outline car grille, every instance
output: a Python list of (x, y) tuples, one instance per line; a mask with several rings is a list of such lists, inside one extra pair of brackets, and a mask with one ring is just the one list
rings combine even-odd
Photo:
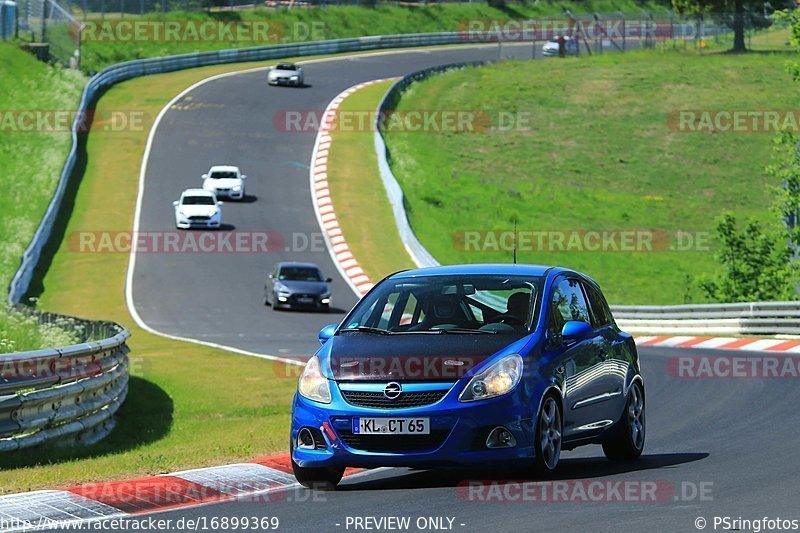
[(230, 190), (230, 188), (217, 188), (216, 191), (222, 193), (228, 193)]
[(298, 300), (306, 298), (311, 299), (312, 304), (316, 302), (318, 298), (318, 295), (308, 294), (292, 294), (290, 298), (293, 304), (294, 303), (299, 303)]
[(206, 216), (198, 215), (194, 215), (196, 216), (192, 216), (188, 217), (189, 220), (194, 221), (206, 221), (210, 220), (210, 217)]
[(449, 430), (431, 430), (431, 434), (427, 435), (363, 435), (353, 434), (351, 430), (339, 430), (339, 434), (342, 441), (351, 448), (365, 451), (398, 453), (407, 452), (431, 451), (440, 447), (448, 435)]
[(342, 395), (347, 402), (353, 405), (364, 407), (387, 409), (395, 409), (416, 407), (429, 405), (437, 402), (443, 398), (448, 391), (446, 390), (436, 390), (434, 391), (406, 392), (401, 393), (399, 397), (393, 400), (386, 397), (382, 392), (354, 391), (341, 391)]

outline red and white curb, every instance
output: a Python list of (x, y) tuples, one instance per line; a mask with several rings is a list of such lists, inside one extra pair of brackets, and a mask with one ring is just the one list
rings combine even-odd
[(355, 85), (338, 94), (328, 105), (324, 113), (311, 156), (310, 173), (310, 184), (313, 206), (333, 261), (342, 276), (359, 297), (367, 293), (374, 285), (353, 255), (341, 230), (334, 208), (328, 184), (328, 160), (332, 145), (331, 129), (340, 106), (346, 98), (362, 88), (387, 80), (377, 79)]
[[(292, 474), (289, 454), (282, 454), (233, 465), (198, 469), (128, 480), (94, 483), (54, 490), (43, 490), (0, 497), (0, 523), (3, 531), (20, 531), (36, 529), (74, 527), (78, 522), (99, 520), (154, 512), (234, 499), (263, 503), (281, 501), (285, 492), (279, 489), (299, 486)], [(346, 474), (354, 474), (358, 470), (349, 469)]]
[(795, 340), (756, 338), (714, 337), (690, 336), (636, 336), (635, 341), (638, 346), (647, 346), (677, 348), (732, 350), (745, 351), (780, 352), (800, 353), (800, 340)]

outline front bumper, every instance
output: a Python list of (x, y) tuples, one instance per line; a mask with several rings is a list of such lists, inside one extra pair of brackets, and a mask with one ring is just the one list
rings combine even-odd
[[(459, 382), (437, 403), (420, 407), (396, 409), (383, 409), (359, 407), (346, 402), (333, 381), (331, 385), (332, 404), (320, 404), (295, 394), (293, 405), (291, 439), (294, 444), (302, 427), (317, 428), (325, 440), (325, 446), (314, 449), (293, 447), (293, 459), (300, 467), (356, 467), (373, 468), (382, 466), (424, 468), (457, 467), (525, 463), (535, 456), (533, 441), (535, 419), (520, 387), (508, 395), (480, 402), (460, 403), (457, 398), (462, 386)], [(352, 433), (352, 419), (358, 417), (429, 417), (431, 435), (409, 438), (396, 435), (357, 435)], [(504, 426), (515, 436), (516, 447), (487, 449), (486, 442), (489, 432), (497, 426)]]
[(283, 77), (277, 77), (275, 78), (269, 78), (267, 82), (271, 85), (301, 86), (303, 85), (303, 79), (301, 78), (293, 80), (291, 78)]
[[(330, 296), (324, 297), (321, 295), (309, 295), (291, 294), (287, 296), (276, 296), (276, 303), (278, 307), (297, 309), (314, 309), (319, 310), (328, 309), (330, 306), (331, 300)], [(281, 298), (286, 298), (282, 302)]]
[(210, 220), (176, 220), (176, 227), (180, 229), (218, 229), (220, 226), (220, 219), (212, 219)]
[(244, 198), (245, 193), (243, 188), (238, 191), (231, 189), (217, 189), (211, 190), (220, 198), (225, 198), (235, 200), (240, 200)]

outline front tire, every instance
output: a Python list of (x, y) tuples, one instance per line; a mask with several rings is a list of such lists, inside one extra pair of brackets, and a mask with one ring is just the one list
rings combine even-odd
[(560, 403), (555, 395), (551, 393), (544, 397), (537, 419), (535, 435), (536, 455), (534, 459), (534, 469), (536, 474), (543, 475), (548, 475), (554, 472), (560, 459), (563, 427), (562, 420), (562, 413)]
[(343, 477), (345, 467), (329, 467), (315, 468), (301, 467), (296, 463), (292, 457), (291, 461), (294, 476), (301, 485), (310, 489), (328, 491), (336, 490), (336, 487)]
[(631, 386), (621, 420), (617, 423), (617, 427), (613, 429), (608, 439), (603, 442), (603, 450), (607, 458), (614, 461), (623, 460), (629, 460), (637, 458), (642, 454), (645, 440), (645, 402), (644, 391), (640, 383), (636, 381)]

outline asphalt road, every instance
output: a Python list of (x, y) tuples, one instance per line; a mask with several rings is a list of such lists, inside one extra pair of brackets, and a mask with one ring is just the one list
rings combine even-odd
[[(498, 59), (498, 46), (489, 46), (392, 53), (318, 62), (304, 66), (308, 88), (268, 87), (265, 72), (246, 73), (212, 81), (191, 91), (172, 106), (158, 125), (147, 165), (139, 231), (144, 232), (174, 231), (173, 203), (184, 189), (202, 186), (201, 176), (214, 164), (238, 164), (248, 176), (246, 202), (226, 202), (222, 208), (224, 232), (265, 232), (279, 247), (267, 253), (247, 253), (251, 248), (243, 245), (238, 253), (138, 253), (133, 278), (133, 299), (137, 312), (148, 326), (165, 333), (212, 342), (260, 353), (284, 356), (311, 356), (318, 347), (315, 334), (325, 325), (339, 321), (357, 299), (337, 272), (323, 243), (311, 200), (308, 165), (316, 135), (315, 131), (287, 132), (275, 126), (275, 118), (286, 110), (322, 112), (335, 96), (350, 86), (368, 80), (402, 75), (431, 66), (462, 61)], [(324, 275), (334, 278), (332, 289), (334, 310), (330, 313), (276, 312), (263, 305), (263, 283), (274, 262), (287, 260), (319, 263)], [(503, 55), (531, 56), (530, 45), (503, 47)]]
[[(797, 482), (800, 472), (797, 454), (800, 390), (793, 379), (676, 379), (667, 370), (667, 360), (678, 353), (672, 349), (642, 348), (641, 352), (647, 391), (648, 435), (643, 458), (628, 464), (609, 464), (597, 445), (565, 453), (556, 480), (564, 480), (588, 489), (591, 482), (603, 482), (607, 495), (617, 481), (628, 481), (634, 489), (658, 486), (656, 501), (638, 501), (627, 495), (620, 501), (537, 501), (473, 502), (457, 487), (466, 479), (499, 480), (501, 484), (521, 479), (520, 471), (433, 472), (398, 469), (373, 471), (344, 480), (338, 492), (316, 493), (294, 488), (268, 502), (229, 502), (159, 513), (158, 518), (279, 517), (281, 531), (366, 531), (348, 525), (348, 518), (393, 516), (453, 518), (452, 530), (477, 531), (697, 531), (694, 520), (703, 516), (712, 531), (714, 515), (736, 518), (799, 518)], [(224, 220), (238, 231), (274, 231), (282, 235), (319, 233), (310, 198), (307, 166), (315, 133), (282, 133), (273, 128), (273, 116), (284, 109), (322, 110), (338, 92), (360, 81), (399, 75), (435, 64), (497, 57), (496, 47), (480, 49), (409, 52), (311, 64), (305, 68), (310, 87), (296, 90), (265, 87), (264, 73), (242, 74), (208, 83), (183, 98), (163, 117), (147, 169), (141, 229), (147, 231), (172, 230), (172, 202), (185, 187), (200, 186), (199, 176), (214, 162), (241, 165), (249, 176), (250, 202), (223, 206)], [(134, 275), (134, 302), (146, 323), (161, 331), (276, 355), (308, 355), (316, 349), (315, 333), (323, 325), (341, 319), (341, 310), (328, 315), (292, 312), (276, 313), (262, 305), (261, 290), (266, 273), (275, 261), (287, 259), (317, 262), (333, 279), (335, 305), (344, 311), (356, 300), (333, 266), (326, 250), (281, 250), (264, 255), (240, 254), (140, 254)]]

